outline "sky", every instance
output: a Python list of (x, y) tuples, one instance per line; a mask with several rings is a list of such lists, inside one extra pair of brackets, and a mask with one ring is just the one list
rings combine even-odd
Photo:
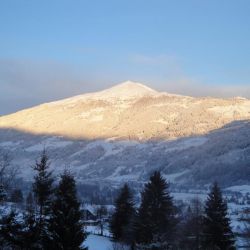
[(21, 0), (0, 0), (0, 115), (6, 114), (41, 103), (59, 99), (87, 92), (98, 91), (127, 80), (132, 80), (143, 83), (156, 90), (195, 96), (210, 96), (223, 97), (242, 96), (250, 99), (250, 0), (244, 0), (100, 0)]

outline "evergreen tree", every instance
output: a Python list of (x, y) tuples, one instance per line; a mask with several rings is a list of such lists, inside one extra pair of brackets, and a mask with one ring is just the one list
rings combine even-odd
[(76, 192), (76, 188), (75, 181), (72, 175), (65, 171), (62, 175), (58, 186), (55, 192), (55, 199), (52, 206), (52, 215), (50, 223), (50, 230), (52, 238), (52, 249), (73, 250), (82, 249), (81, 246), (86, 237), (86, 234), (83, 230), (83, 225), (81, 221), (82, 215), (80, 208), (80, 204), (77, 199)]
[(53, 189), (52, 185), (54, 180), (52, 176), (52, 172), (49, 169), (49, 162), (48, 157), (45, 150), (41, 154), (40, 160), (35, 163), (34, 169), (37, 173), (34, 178), (33, 189), (34, 195), (38, 209), (37, 213), (38, 215), (38, 220), (37, 224), (40, 244), (41, 248), (46, 248), (49, 241), (48, 226), (49, 218), (51, 214), (51, 206), (53, 195)]
[(126, 242), (131, 240), (127, 237), (130, 236), (129, 231), (131, 224), (133, 218), (135, 214), (135, 211), (133, 197), (132, 193), (129, 188), (127, 184), (125, 184), (121, 189), (119, 194), (115, 202), (115, 210), (112, 216), (110, 224), (110, 229), (112, 234), (115, 241), (122, 241)]
[(5, 249), (17, 249), (22, 247), (23, 243), (22, 232), (23, 228), (21, 223), (18, 222), (16, 212), (12, 211), (10, 213), (2, 218), (0, 222), (0, 243), (4, 250)]
[(32, 192), (29, 192), (26, 198), (26, 209), (28, 212), (33, 211), (34, 208), (34, 204)]
[(40, 245), (38, 244), (38, 240), (37, 227), (34, 213), (32, 214), (24, 214), (22, 223), (20, 220), (20, 213), (19, 216), (16, 212), (12, 211), (10, 213), (2, 218), (0, 222), (0, 246), (2, 246), (4, 250), (5, 249), (39, 249)]
[(22, 233), (23, 245), (23, 249), (37, 249), (41, 248), (40, 246), (39, 237), (39, 233), (38, 222), (36, 219), (35, 215), (34, 210), (30, 209), (28, 210), (27, 210), (23, 217), (24, 217), (24, 220)]
[(7, 194), (3, 184), (0, 184), (0, 203), (6, 200), (7, 198)]
[(227, 203), (223, 199), (221, 191), (216, 182), (215, 182), (211, 189), (206, 202), (205, 208), (205, 212), (203, 226), (203, 249), (218, 249), (222, 250), (235, 249), (234, 244), (235, 240), (230, 225), (230, 220), (227, 213)]
[(248, 208), (244, 208), (241, 212), (241, 219), (244, 224), (244, 228), (243, 228), (241, 236), (244, 238), (245, 244), (246, 249), (250, 249), (250, 207), (246, 207)]
[(36, 218), (35, 210), (33, 201), (33, 197), (32, 192), (29, 192), (26, 198), (26, 210), (23, 214), (23, 225), (22, 236), (24, 243), (23, 245), (24, 249), (40, 249), (41, 247), (41, 243), (40, 226), (39, 224), (40, 220)]
[(250, 214), (249, 217), (246, 219), (246, 223), (245, 228), (243, 234), (243, 235), (245, 238), (245, 240), (248, 248), (249, 247), (250, 249)]
[(201, 237), (203, 218), (203, 205), (201, 201), (196, 198), (192, 200), (191, 201), (187, 212), (182, 220), (182, 225), (180, 226), (179, 247), (184, 250), (184, 249), (188, 249), (197, 250), (201, 249)]
[(15, 203), (22, 203), (23, 201), (23, 194), (21, 190), (19, 189), (14, 189), (11, 194), (11, 201)]
[(150, 178), (150, 180), (145, 186), (144, 190), (141, 195), (141, 204), (139, 208), (137, 217), (137, 221), (135, 225), (137, 247), (144, 249), (168, 249), (173, 242), (173, 235), (175, 231), (176, 222), (175, 215), (175, 210), (172, 199), (169, 193), (168, 189), (168, 185), (161, 175), (157, 170)]

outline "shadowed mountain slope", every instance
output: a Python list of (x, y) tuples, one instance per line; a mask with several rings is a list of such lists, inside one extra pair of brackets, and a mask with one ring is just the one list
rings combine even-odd
[(237, 121), (202, 136), (193, 136), (170, 140), (152, 140), (147, 141), (125, 140), (115, 140), (105, 139), (85, 140), (67, 139), (61, 136), (41, 135), (35, 135), (9, 129), (0, 129), (0, 150), (9, 151), (13, 157), (13, 164), (19, 166), (21, 176), (27, 181), (31, 179), (33, 172), (30, 166), (34, 164), (35, 160), (39, 155), (45, 146), (51, 158), (51, 166), (55, 173), (63, 171), (65, 167), (70, 166), (71, 170), (75, 173), (79, 182), (93, 184), (108, 184), (113, 186), (117, 186), (126, 181), (139, 184), (144, 182), (154, 170), (161, 170), (168, 180), (177, 186), (202, 187), (212, 182), (216, 179), (222, 185), (226, 187), (237, 185), (250, 184), (250, 121)]

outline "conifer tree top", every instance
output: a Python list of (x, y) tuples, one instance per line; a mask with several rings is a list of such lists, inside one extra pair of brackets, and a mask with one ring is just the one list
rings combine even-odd
[(217, 183), (215, 182), (212, 187), (207, 199), (205, 207), (204, 225), (203, 234), (203, 246), (209, 249), (234, 249), (234, 236), (231, 229), (230, 224), (230, 220), (228, 216), (227, 209), (227, 204), (225, 200), (223, 200), (222, 194), (220, 189)]

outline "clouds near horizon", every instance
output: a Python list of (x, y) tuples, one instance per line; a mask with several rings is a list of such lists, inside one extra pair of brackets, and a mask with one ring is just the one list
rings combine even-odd
[(161, 73), (165, 70), (166, 74), (160, 75), (150, 73), (139, 75), (126, 75), (126, 72), (115, 74), (111, 76), (107, 73), (106, 77), (104, 72), (97, 72), (95, 77), (84, 69), (76, 70), (73, 65), (68, 65), (53, 61), (39, 61), (10, 59), (0, 60), (0, 84), (1, 88), (0, 97), (0, 115), (2, 115), (42, 103), (60, 99), (88, 92), (92, 92), (101, 90), (129, 79), (141, 82), (156, 90), (185, 95), (196, 96), (228, 97), (239, 96), (250, 98), (250, 86), (242, 84), (223, 85), (219, 84), (218, 85), (205, 83), (186, 75), (182, 70), (175, 57), (157, 56), (152, 57), (148, 56), (137, 55), (127, 62), (131, 62), (134, 66), (138, 64), (153, 67), (162, 67), (157, 73)]
[(250, 84), (250, 31), (250, 2), (245, 0), (219, 1), (215, 0), (205, 1), (192, 0), (188, 1), (179, 0), (173, 1), (134, 0), (120, 1), (113, 0), (101, 1), (60, 0), (28, 1), (13, 0), (9, 1), (0, 1), (0, 28), (1, 32), (0, 47), (0, 115), (5, 114), (41, 103), (63, 98), (87, 92), (98, 91), (127, 80), (132, 80), (143, 83), (157, 90), (192, 96), (208, 96), (223, 97), (242, 96), (250, 98), (249, 88)]

